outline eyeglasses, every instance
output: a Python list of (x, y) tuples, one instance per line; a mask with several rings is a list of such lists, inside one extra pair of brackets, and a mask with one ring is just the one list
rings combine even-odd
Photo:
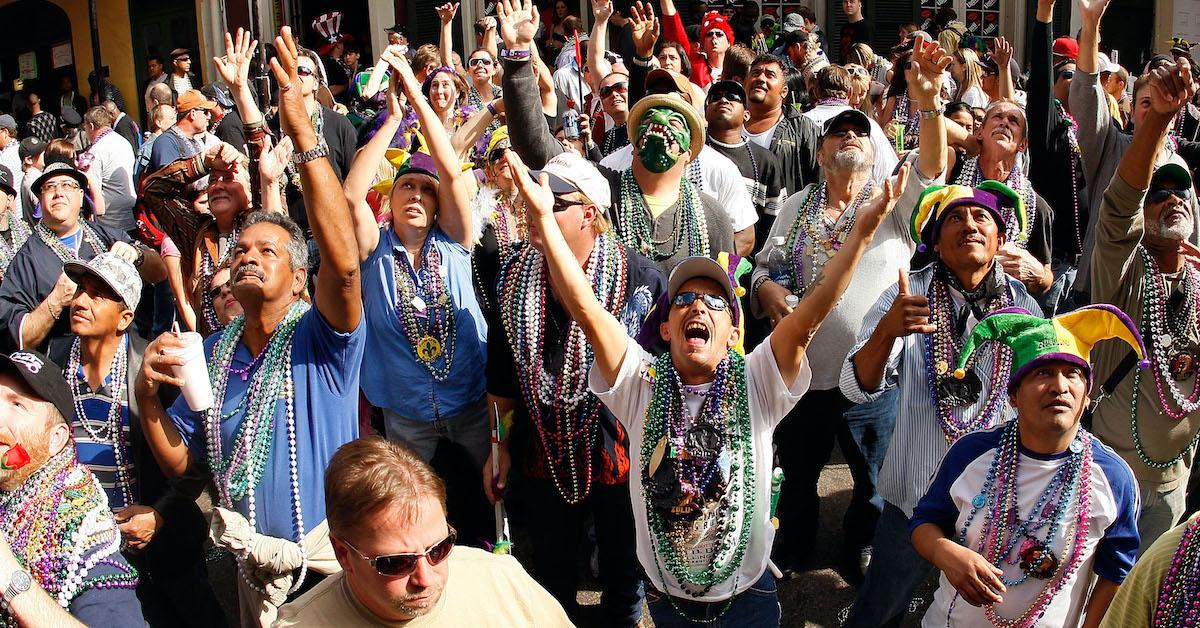
[(601, 87), (599, 91), (601, 98), (606, 98), (615, 92), (626, 93), (628, 92), (628, 82), (619, 82)]
[(350, 548), (373, 567), (381, 575), (391, 577), (405, 577), (412, 574), (421, 558), (426, 558), (431, 566), (439, 564), (449, 556), (456, 540), (456, 532), (453, 528), (448, 526), (449, 534), (442, 540), (418, 553), (403, 553), (368, 557), (346, 540), (341, 540)]
[(43, 193), (48, 192), (52, 194), (57, 193), (60, 191), (69, 192), (77, 192), (82, 190), (82, 188), (78, 183), (71, 181), (61, 181), (63, 182), (51, 183), (46, 183), (42, 185), (41, 189)]
[(674, 306), (681, 307), (690, 307), (697, 299), (701, 299), (709, 309), (717, 311), (726, 311), (729, 307), (729, 303), (722, 297), (710, 294), (689, 291), (677, 293), (672, 302)]
[(482, 66), (491, 66), (493, 62), (488, 58), (471, 58), (468, 63), (469, 67)]
[(732, 90), (712, 90), (708, 96), (708, 104), (712, 104), (721, 100), (725, 100), (732, 103), (744, 103), (745, 101), (744, 97), (742, 94)]
[(297, 67), (297, 74), (300, 76), (307, 77), (316, 76), (316, 69), (307, 66), (301, 65)]
[(588, 202), (578, 200), (568, 199), (556, 196), (552, 206), (552, 210), (555, 214), (577, 206), (583, 206), (588, 204)]
[(1173, 195), (1184, 201), (1190, 200), (1192, 192), (1191, 187), (1184, 187), (1182, 188), (1156, 188), (1149, 191), (1147, 198), (1148, 202), (1155, 204), (1165, 202)]
[(1073, 79), (1075, 72), (1074, 70), (1065, 70), (1058, 73), (1055, 80), (1067, 79), (1068, 80)]
[(866, 69), (860, 66), (846, 66), (845, 68), (849, 74), (854, 75), (868, 76)]
[(190, 57), (179, 57), (175, 59), (178, 62), (189, 62), (191, 61)]

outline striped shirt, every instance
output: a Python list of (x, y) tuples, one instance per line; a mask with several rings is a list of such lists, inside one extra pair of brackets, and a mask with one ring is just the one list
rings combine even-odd
[[(889, 388), (900, 385), (901, 397), (898, 415), (892, 437), (878, 480), (878, 492), (888, 502), (901, 509), (910, 518), (917, 501), (926, 493), (930, 482), (949, 446), (940, 425), (935, 401), (931, 398), (926, 373), (924, 338), (922, 334), (911, 334), (896, 341), (889, 356), (880, 389), (872, 391), (864, 390), (859, 384), (851, 358), (861, 349), (890, 308), (898, 293), (898, 283), (885, 290), (864, 319), (857, 342), (850, 351), (841, 371), (840, 390), (853, 403), (873, 401)], [(993, 384), (987, 374), (992, 373), (994, 343), (983, 343), (976, 352), (976, 369), (983, 386), (978, 399), (972, 406), (954, 409), (955, 418), (970, 419), (978, 416)], [(1006, 276), (1014, 305), (1039, 314), (1041, 309), (1019, 281)], [(931, 264), (909, 274), (910, 291), (915, 295), (927, 294), (936, 266)], [(966, 304), (963, 295), (951, 287), (949, 291), (957, 309)], [(1015, 414), (1005, 400), (999, 415), (1004, 421)], [(969, 315), (963, 337), (969, 334), (977, 322), (974, 315)], [(1004, 380), (1000, 385), (1007, 385), (1007, 373)]]
[(121, 457), (125, 473), (130, 483), (129, 491), (134, 503), (126, 503), (124, 493), (118, 484), (117, 461), (115, 445), (111, 440), (96, 439), (91, 432), (103, 435), (108, 428), (108, 419), (112, 402), (112, 374), (107, 374), (99, 390), (91, 391), (81, 363), (77, 368), (77, 388), (73, 391), (78, 409), (82, 408), (84, 417), (76, 416), (72, 422), (72, 426), (78, 458), (96, 476), (107, 495), (110, 508), (114, 513), (138, 502), (138, 495), (132, 453), (129, 446), (130, 432), (127, 394), (120, 402), (120, 416), (123, 447)]

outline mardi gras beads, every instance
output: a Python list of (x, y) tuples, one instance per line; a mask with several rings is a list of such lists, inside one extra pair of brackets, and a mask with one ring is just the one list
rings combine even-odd
[[(456, 329), (455, 308), (446, 279), (442, 271), (442, 257), (434, 243), (434, 237), (426, 237), (422, 248), (420, 268), (410, 272), (410, 266), (401, 261), (402, 254), (393, 255), (393, 273), (396, 297), (394, 307), (402, 329), (420, 363), (427, 369), (436, 381), (444, 382), (451, 372), (456, 343)], [(413, 274), (419, 279), (419, 283), (414, 280)]]
[[(512, 348), (523, 399), (547, 460), (545, 466), (560, 495), (569, 504), (579, 503), (589, 495), (593, 477), (592, 453), (598, 433), (599, 401), (587, 388), (587, 379), (593, 360), (592, 346), (575, 320), (569, 322), (565, 334), (560, 334), (563, 361), (561, 367), (552, 371), (544, 333), (553, 317), (546, 306), (550, 287), (546, 258), (536, 247), (526, 246), (515, 255), (500, 274), (497, 291), (503, 303), (510, 305), (501, 312), (502, 323)], [(592, 285), (593, 293), (607, 311), (615, 315), (623, 306), (626, 297), (628, 260), (621, 244), (611, 234), (602, 234), (597, 239), (584, 271)]]
[[(1031, 183), (1021, 167), (1013, 167), (1003, 183), (1019, 194), (1024, 201), (1027, 214), (1027, 224), (1032, 225), (1034, 221), (1037, 207), (1036, 194)], [(955, 184), (971, 187), (976, 187), (986, 179), (979, 167), (979, 156), (964, 159), (961, 170), (955, 180)], [(1006, 233), (1006, 241), (1018, 244), (1023, 248), (1027, 245), (1030, 235), (1030, 228), (1018, 231), (1021, 227), (1019, 222), (1015, 218), (1015, 211), (1012, 207), (1001, 210), (1005, 213)]]
[[(856, 221), (858, 211), (870, 196), (874, 186), (869, 180), (844, 211), (842, 220), (832, 219), (827, 214), (828, 187), (826, 182), (820, 183), (806, 198), (798, 210), (785, 242), (785, 250), (791, 255), (790, 267), (793, 272), (796, 294), (803, 294), (809, 282), (815, 280), (824, 264), (838, 252), (848, 237)], [(805, 265), (806, 251), (813, 259), (813, 267), (806, 273)]]
[[(55, 234), (43, 223), (39, 222), (33, 229), (39, 238), (62, 262), (75, 261), (80, 259), (78, 253), (65, 245), (59, 237)], [(106, 250), (94, 228), (85, 221), (80, 221), (79, 224), (82, 240), (90, 246), (97, 255)]]
[(691, 256), (706, 256), (710, 254), (707, 224), (699, 193), (688, 178), (681, 179), (679, 207), (674, 213), (674, 222), (670, 232), (664, 239), (655, 239), (654, 234), (654, 218), (645, 204), (642, 192), (630, 169), (621, 174), (621, 201), (615, 213), (619, 227), (619, 233), (623, 242), (654, 261), (662, 261), (673, 257), (680, 253), (680, 249), (686, 247), (685, 254)]
[(1200, 518), (1193, 520), (1183, 531), (1170, 565), (1163, 578), (1154, 612), (1152, 624), (1153, 628), (1176, 628), (1200, 626)]
[(79, 397), (80, 381), (78, 373), (81, 369), (80, 339), (77, 335), (73, 341), (65, 371), (65, 376), (73, 397), (75, 412), (75, 422), (80, 425), (94, 442), (111, 447), (113, 451), (117, 487), (123, 499), (122, 508), (133, 505), (132, 485), (126, 458), (129, 450), (121, 415), (122, 406), (121, 401), (125, 396), (127, 385), (128, 358), (127, 339), (123, 339), (110, 364), (108, 372), (112, 383), (112, 398), (107, 415), (102, 422), (89, 418)]

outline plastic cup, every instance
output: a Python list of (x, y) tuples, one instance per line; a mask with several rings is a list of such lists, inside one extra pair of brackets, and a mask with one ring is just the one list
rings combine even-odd
[(202, 335), (195, 332), (186, 332), (179, 335), (184, 344), (182, 347), (168, 348), (164, 350), (167, 355), (177, 355), (183, 357), (185, 361), (183, 365), (174, 367), (175, 376), (183, 380), (182, 393), (190, 409), (196, 412), (208, 410), (214, 404), (214, 398), (205, 358)]

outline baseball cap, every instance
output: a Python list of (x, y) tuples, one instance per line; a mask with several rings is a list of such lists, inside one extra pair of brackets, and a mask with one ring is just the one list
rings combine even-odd
[(13, 185), (13, 175), (10, 169), (6, 166), (0, 165), (0, 188), (10, 195), (15, 196), (17, 193)]
[(18, 151), (20, 159), (22, 160), (40, 155), (47, 148), (47, 143), (38, 137), (32, 136), (24, 139), (20, 142)]
[(724, 289), (724, 296), (731, 305), (737, 303), (736, 296), (727, 271), (722, 265), (712, 258), (701, 256), (691, 256), (680, 261), (671, 271), (668, 281), (667, 302), (671, 303), (680, 289), (686, 282), (696, 278), (704, 278), (713, 280)]
[(29, 350), (21, 350), (8, 355), (0, 354), (0, 371), (12, 373), (21, 378), (33, 391), (36, 396), (53, 404), (66, 420), (70, 421), (75, 415), (74, 398), (63, 376), (61, 368), (40, 352)]
[(1060, 37), (1054, 40), (1053, 47), (1053, 54), (1074, 59), (1078, 59), (1079, 49), (1079, 44), (1075, 39), (1068, 37)]
[(662, 68), (657, 68), (647, 73), (644, 85), (647, 95), (654, 94), (661, 94), (674, 92), (679, 94), (690, 104), (696, 107), (696, 103), (691, 103), (691, 91), (689, 79), (674, 71)]
[(790, 13), (785, 16), (781, 28), (784, 33), (791, 33), (802, 29), (804, 25), (803, 18), (797, 13)]
[(714, 93), (729, 92), (734, 92), (741, 96), (743, 105), (747, 102), (747, 97), (744, 86), (740, 82), (729, 80), (721, 80), (711, 84), (708, 89), (709, 99)]
[(231, 93), (225, 88), (215, 83), (211, 83), (201, 89), (201, 94), (209, 100), (215, 102), (228, 110), (233, 108), (234, 104)]
[(97, 278), (122, 299), (127, 309), (135, 310), (139, 304), (143, 283), (141, 277), (132, 263), (112, 252), (103, 252), (86, 262), (75, 260), (65, 262), (63, 270), (75, 283), (80, 283), (85, 276)]
[(186, 56), (190, 56), (190, 51), (185, 48), (176, 48), (171, 51), (169, 55), (171, 59), (175, 59), (179, 57)]
[(13, 129), (17, 129), (17, 124), (13, 116), (9, 114), (0, 114), (0, 128)]
[(1097, 73), (1116, 72), (1120, 67), (1116, 64), (1112, 63), (1109, 56), (1104, 53), (1099, 53), (1097, 63)]
[(82, 117), (78, 111), (71, 107), (63, 107), (60, 116), (64, 124), (69, 127), (75, 127), (82, 124)]
[(606, 213), (611, 205), (611, 189), (608, 181), (593, 164), (575, 152), (565, 151), (551, 158), (540, 171), (531, 171), (530, 175), (536, 180), (541, 173), (547, 174), (551, 190), (556, 194), (578, 192), (584, 195), (594, 204)]
[(827, 135), (838, 126), (844, 124), (852, 124), (862, 135), (869, 135), (872, 129), (869, 118), (862, 111), (851, 108), (842, 111), (831, 117), (823, 124), (821, 137), (823, 137)]
[(1155, 183), (1165, 179), (1190, 188), (1192, 184), (1192, 179), (1187, 168), (1175, 163), (1165, 163), (1155, 169), (1151, 181), (1150, 188), (1156, 188)]
[(216, 106), (216, 103), (206, 98), (199, 90), (192, 89), (186, 91), (178, 97), (176, 107), (177, 113), (182, 114), (195, 108), (211, 109)]

